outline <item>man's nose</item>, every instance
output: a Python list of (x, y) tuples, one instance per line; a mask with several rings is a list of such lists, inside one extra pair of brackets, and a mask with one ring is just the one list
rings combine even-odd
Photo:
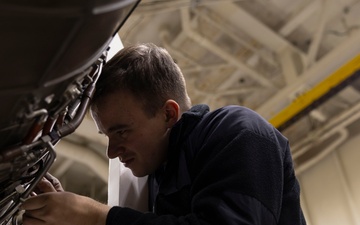
[(118, 157), (125, 152), (125, 148), (118, 143), (115, 143), (109, 140), (107, 150), (107, 154), (108, 158), (113, 159)]

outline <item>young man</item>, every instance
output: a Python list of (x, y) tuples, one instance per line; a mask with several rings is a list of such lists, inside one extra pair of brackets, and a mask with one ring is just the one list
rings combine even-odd
[(96, 92), (91, 105), (91, 112), (100, 132), (107, 136), (109, 140), (107, 152), (109, 158), (117, 158), (138, 177), (149, 175), (149, 213), (144, 213), (128, 208), (106, 206), (91, 199), (66, 192), (45, 193), (29, 199), (22, 205), (25, 210), (24, 225), (51, 224), (137, 225), (144, 224), (211, 224), (216, 225), (249, 224), (256, 225), (273, 224), (283, 225), (287, 224), (298, 225), (306, 225), (300, 205), (299, 194), (299, 185), (295, 176), (288, 141), (274, 127), (252, 110), (239, 106), (227, 106), (211, 112), (207, 105), (196, 105), (191, 107), (183, 75), (167, 51), (152, 44), (140, 44), (124, 48), (106, 64), (96, 87)]

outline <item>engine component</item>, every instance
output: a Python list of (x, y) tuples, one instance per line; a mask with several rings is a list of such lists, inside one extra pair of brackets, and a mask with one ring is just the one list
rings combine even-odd
[(110, 42), (136, 7), (140, 0), (89, 0), (27, 1), (16, 0), (14, 1), (1, 1), (0, 6), (0, 35), (1, 39), (0, 48), (0, 65), (2, 69), (0, 80), (0, 99), (1, 103), (0, 118), (0, 224), (21, 224), (21, 212), (19, 208), (23, 200), (29, 197), (37, 184), (50, 168), (56, 158), (55, 144), (62, 138), (72, 133), (81, 123), (85, 115), (103, 65), (105, 63)]

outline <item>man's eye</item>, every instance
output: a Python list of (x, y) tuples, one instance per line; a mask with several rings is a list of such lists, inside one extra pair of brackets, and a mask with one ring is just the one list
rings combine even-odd
[(126, 130), (120, 130), (116, 132), (116, 134), (122, 137), (125, 137), (127, 132)]

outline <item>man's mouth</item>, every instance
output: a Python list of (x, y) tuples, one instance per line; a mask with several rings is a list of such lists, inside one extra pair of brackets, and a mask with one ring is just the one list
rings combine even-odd
[(128, 159), (121, 159), (121, 161), (124, 165), (125, 167), (129, 167), (129, 166), (134, 160), (134, 158), (130, 158)]

